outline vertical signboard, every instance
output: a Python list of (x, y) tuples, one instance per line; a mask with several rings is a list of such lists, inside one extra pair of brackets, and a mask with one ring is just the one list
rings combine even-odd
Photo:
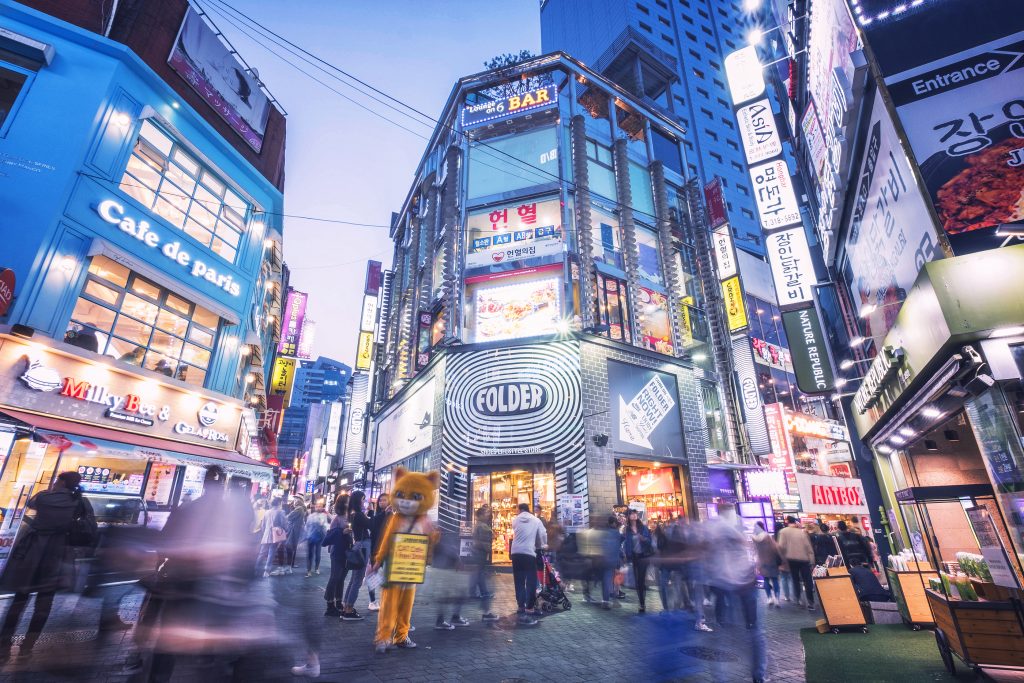
[(764, 405), (764, 414), (772, 451), (771, 464), (774, 469), (794, 471), (795, 466), (785, 423), (783, 405), (776, 403)]
[(779, 155), (782, 151), (781, 139), (775, 123), (773, 111), (769, 100), (764, 99), (738, 109), (736, 113), (745, 154), (748, 163), (752, 164), (759, 163)]
[(331, 403), (328, 419), (326, 442), (326, 451), (329, 456), (336, 456), (339, 452), (339, 447), (341, 439), (341, 427), (344, 404), (339, 401)]
[(804, 392), (811, 394), (831, 391), (835, 387), (834, 373), (828, 352), (827, 343), (817, 311), (814, 307), (782, 313), (783, 325), (788, 339), (798, 387)]
[(779, 307), (783, 309), (804, 306), (813, 301), (813, 285), (817, 282), (805, 234), (802, 225), (794, 228), (771, 234), (766, 237), (766, 249), (772, 274)]
[(365, 425), (366, 425), (366, 410), (369, 398), (369, 376), (363, 373), (355, 373), (351, 379), (351, 398), (350, 407), (346, 420), (346, 426), (344, 440), (344, 456), (342, 468), (345, 471), (355, 471), (363, 461)]
[(304, 321), (308, 297), (306, 293), (295, 290), (289, 290), (286, 297), (281, 329), (281, 336), (278, 348), (279, 355), (294, 356), (298, 354), (298, 347)]
[(722, 179), (716, 176), (713, 180), (704, 185), (703, 189), (705, 201), (708, 222), (711, 229), (716, 229), (728, 221), (728, 215), (722, 185)]
[(356, 370), (369, 370), (372, 362), (373, 354), (373, 332), (360, 332), (357, 345), (357, 351), (355, 365)]
[(723, 300), (726, 312), (728, 328), (730, 332), (735, 332), (748, 327), (748, 322), (743, 293), (739, 277), (735, 276), (721, 282)]
[(382, 266), (381, 262), (372, 260), (367, 262), (367, 267), (364, 290), (364, 294), (375, 297), (379, 295), (380, 289), (382, 282)]
[(738, 274), (735, 252), (730, 227), (727, 223), (712, 231), (712, 241), (719, 279), (727, 279)]
[(731, 340), (734, 360), (745, 418), (748, 437), (753, 454), (760, 456), (771, 452), (771, 446), (764, 417), (763, 404), (750, 348), (746, 336), (737, 336)]
[(311, 359), (313, 352), (313, 346), (315, 338), (316, 326), (315, 322), (307, 317), (303, 319), (299, 335), (299, 339), (295, 355), (301, 359)]

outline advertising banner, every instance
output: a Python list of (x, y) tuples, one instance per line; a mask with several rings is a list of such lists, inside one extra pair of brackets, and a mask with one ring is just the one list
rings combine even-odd
[(396, 533), (393, 537), (391, 552), (387, 564), (387, 583), (410, 584), (420, 584), (424, 583), (430, 538), (426, 534)]
[(767, 232), (800, 223), (800, 215), (788, 167), (784, 160), (774, 160), (758, 166), (751, 166), (750, 171), (757, 206), (762, 228)]
[(792, 373), (793, 372), (792, 359), (789, 350), (780, 346), (765, 341), (755, 337), (750, 337), (755, 362), (777, 369)]
[(831, 391), (835, 387), (834, 373), (827, 347), (827, 341), (822, 329), (822, 325), (816, 308), (810, 307), (802, 310), (783, 312), (782, 316), (784, 328), (789, 342), (798, 387), (805, 393), (813, 394)]
[(860, 478), (837, 477), (797, 473), (796, 478), (803, 511), (824, 514), (870, 514)]
[(304, 316), (299, 335), (299, 339), (295, 355), (301, 359), (310, 359), (313, 354), (313, 345), (315, 340), (316, 326), (316, 321)]
[(767, 454), (772, 450), (764, 420), (763, 404), (751, 351), (747, 343), (747, 335), (738, 335), (731, 340), (735, 367), (740, 385), (740, 392), (749, 440), (752, 452), (758, 456)]
[(363, 373), (357, 373), (352, 376), (350, 382), (352, 389), (350, 407), (346, 417), (346, 426), (343, 451), (344, 457), (342, 469), (346, 471), (355, 471), (363, 461), (364, 446), (363, 442), (364, 438), (366, 419), (366, 410), (369, 398), (369, 376)]
[(503, 340), (556, 333), (561, 316), (561, 278), (553, 277), (485, 287), (481, 286), (476, 290), (474, 298), (475, 329), (474, 342)]
[(899, 305), (906, 297), (923, 264), (941, 256), (934, 225), (925, 199), (917, 188), (908, 160), (902, 150), (895, 130), (881, 97), (876, 94), (858, 176), (846, 247), (848, 279), (856, 309), (862, 312), (864, 336), (874, 339), (878, 348), (895, 319)]
[(575, 533), (583, 531), (586, 527), (585, 497), (580, 494), (560, 494), (558, 497), (558, 506), (560, 523), (565, 532), (570, 533)]
[(187, 12), (168, 61), (170, 65), (257, 153), (261, 150), (271, 105), (258, 80), (220, 39), (215, 31), (190, 7)]
[(675, 494), (676, 488), (674, 477), (674, 468), (665, 467), (641, 472), (635, 472), (626, 476), (625, 483), (627, 496), (659, 495)]
[(306, 293), (295, 290), (289, 290), (286, 297), (281, 328), (281, 336), (278, 348), (278, 353), (287, 356), (295, 356), (298, 351), (298, 345), (304, 320), (308, 297)]
[(421, 383), (416, 387), (385, 415), (376, 420), (375, 460), (374, 465), (378, 469), (399, 461), (431, 446), (434, 422), (435, 381), (432, 377)]
[(759, 163), (781, 154), (782, 150), (781, 139), (774, 118), (774, 114), (769, 99), (764, 99), (740, 108), (736, 112), (737, 120), (746, 158), (749, 164)]
[(763, 70), (755, 46), (747, 46), (731, 53), (725, 57), (724, 63), (731, 96), (734, 106), (738, 106), (752, 99), (761, 95), (765, 92), (765, 82), (763, 76)]
[(491, 266), (520, 259), (559, 254), (563, 252), (563, 237), (561, 225), (561, 206), (557, 199), (543, 201), (531, 201), (520, 204), (504, 205), (469, 214), (466, 221), (467, 239), (466, 268)]
[(275, 395), (290, 397), (296, 366), (296, 359), (279, 356), (275, 360), (272, 373), (271, 382), (271, 392)]
[(357, 343), (357, 352), (355, 364), (355, 369), (365, 371), (370, 369), (373, 358), (374, 337), (372, 332), (362, 331), (359, 335)]
[(464, 105), (461, 112), (461, 122), (464, 129), (470, 128), (517, 116), (528, 112), (541, 110), (556, 106), (558, 99), (557, 87), (552, 84), (523, 93), (481, 103)]
[[(816, 282), (816, 276), (803, 226), (797, 227), (767, 235), (765, 239), (767, 253), (779, 307), (783, 310), (790, 308), (804, 306), (813, 300), (813, 286)], [(790, 339), (791, 346), (794, 340)]]
[(727, 279), (738, 274), (736, 259), (730, 227), (727, 223), (713, 230), (712, 239), (719, 279)]
[(764, 405), (765, 419), (772, 449), (770, 461), (773, 468), (779, 470), (788, 470), (793, 471), (795, 467), (788, 434), (785, 423), (783, 405), (776, 403)]
[(730, 332), (735, 332), (748, 327), (746, 308), (739, 276), (735, 276), (721, 283), (724, 306), (726, 311), (728, 328)]
[(1020, 242), (1020, 236), (1012, 236), (998, 226), (1024, 220), (1024, 68), (1024, 31), (943, 58), (886, 78), (886, 83), (921, 170), (925, 185), (954, 253), (959, 255)]
[(378, 261), (371, 260), (367, 262), (367, 268), (364, 289), (364, 294), (374, 297), (378, 297), (382, 281), (382, 264)]
[(671, 323), (668, 312), (668, 299), (666, 294), (641, 286), (636, 289), (639, 306), (639, 325), (642, 342), (648, 349), (671, 355), (674, 349), (671, 332)]
[(704, 185), (703, 189), (707, 214), (708, 223), (712, 229), (716, 229), (723, 224), (728, 222), (728, 218), (727, 207), (725, 202), (721, 178), (716, 176), (713, 180)]
[(608, 361), (608, 378), (611, 418), (612, 446), (616, 453), (680, 457), (684, 454), (683, 436), (676, 378), (669, 374), (614, 361)]

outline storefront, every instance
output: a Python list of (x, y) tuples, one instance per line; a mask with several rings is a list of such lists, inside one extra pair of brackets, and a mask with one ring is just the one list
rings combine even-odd
[(550, 520), (555, 510), (555, 482), (553, 469), (550, 464), (532, 466), (509, 470), (494, 468), (474, 468), (470, 474), (471, 504), (473, 517), (481, 505), (491, 505), (493, 540), (491, 558), (493, 563), (503, 564), (510, 562), (509, 551), (512, 539), (512, 521), (519, 512), (518, 505), (529, 504), (533, 512), (545, 520)]
[(130, 521), (159, 527), (174, 505), (201, 495), (205, 466), (220, 465), (231, 475), (268, 485), (273, 477), (271, 467), (235, 452), (242, 408), (240, 404), (155, 373), (129, 372), (113, 362), (64, 344), (47, 345), (4, 333), (0, 335), (0, 520), (0, 547), (9, 548), (16, 534), (25, 502), (31, 495), (47, 487), (60, 471), (78, 471), (82, 476), (82, 487), (87, 495), (113, 500), (110, 509), (118, 508), (127, 498), (138, 502), (134, 509), (148, 513)]
[(678, 517), (689, 517), (687, 501), (684, 469), (679, 466), (623, 459), (617, 461), (617, 470), (620, 496), (623, 504), (630, 508), (640, 510), (644, 520), (650, 522), (667, 522)]

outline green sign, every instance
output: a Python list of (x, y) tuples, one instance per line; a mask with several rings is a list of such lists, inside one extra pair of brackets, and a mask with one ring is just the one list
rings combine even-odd
[(789, 343), (798, 386), (801, 391), (810, 394), (829, 392), (835, 388), (834, 373), (826, 345), (826, 340), (817, 310), (813, 307), (795, 311), (789, 311), (782, 313), (783, 324)]

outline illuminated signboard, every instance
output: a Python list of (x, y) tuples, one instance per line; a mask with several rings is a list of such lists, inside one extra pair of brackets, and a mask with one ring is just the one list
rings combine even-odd
[(776, 403), (763, 406), (770, 441), (772, 446), (772, 453), (770, 460), (773, 468), (783, 470), (794, 470), (794, 462), (784, 418), (784, 410), (781, 404)]
[(716, 263), (718, 270), (718, 275), (720, 279), (727, 279), (736, 275), (738, 272), (730, 225), (726, 224), (714, 230), (712, 234), (712, 239)]
[(781, 154), (782, 150), (781, 139), (774, 118), (774, 114), (769, 100), (764, 99), (738, 109), (736, 113), (746, 158), (749, 164), (759, 163)]
[(307, 317), (303, 319), (300, 332), (298, 346), (296, 352), (297, 357), (303, 359), (308, 359), (312, 357), (312, 349), (315, 338), (316, 326), (316, 322)]
[(783, 324), (790, 347), (798, 387), (806, 394), (830, 392), (835, 386), (834, 372), (827, 347), (827, 343), (816, 307), (811, 307), (799, 310), (782, 312)]
[(480, 287), (475, 294), (474, 310), (476, 318), (475, 342), (492, 341), (556, 333), (561, 315), (561, 278), (547, 278), (491, 287)]
[(467, 243), (466, 268), (490, 266), (510, 261), (563, 253), (561, 218), (561, 206), (558, 199), (545, 201), (535, 201), (499, 206), (470, 214), (466, 221)]
[(770, 367), (789, 372), (793, 372), (792, 360), (788, 349), (782, 347), (765, 341), (755, 337), (750, 337), (751, 343), (754, 353), (754, 360), (759, 363)]
[(838, 441), (849, 441), (849, 432), (844, 425), (836, 421), (822, 419), (809, 414), (785, 410), (785, 421), (787, 429), (791, 433), (828, 439)]
[(555, 106), (557, 102), (557, 87), (553, 84), (520, 94), (511, 95), (502, 99), (492, 100), (475, 104), (467, 104), (462, 108), (461, 117), (462, 128), (466, 129), (490, 123), (529, 112), (542, 110)]
[(765, 498), (775, 495), (788, 495), (786, 472), (778, 470), (748, 470), (743, 472), (744, 483), (747, 495), (752, 498)]
[(271, 390), (273, 395), (289, 396), (292, 388), (296, 363), (296, 359), (279, 356), (275, 360), (272, 372), (271, 383)]
[(764, 93), (765, 87), (761, 64), (754, 46), (749, 46), (731, 53), (725, 57), (725, 68), (732, 100), (734, 105), (739, 105)]
[(787, 163), (783, 160), (775, 160), (750, 168), (750, 176), (752, 180), (755, 198), (762, 227), (766, 232), (796, 224), (801, 222), (799, 211)]
[(355, 365), (357, 370), (369, 370), (372, 361), (373, 353), (373, 343), (374, 341), (372, 332), (361, 332), (358, 339), (356, 360)]
[(778, 304), (781, 309), (805, 305), (813, 300), (813, 286), (817, 281), (806, 238), (802, 225), (794, 228), (771, 234), (766, 237), (766, 250), (771, 268)]
[(735, 276), (721, 283), (724, 303), (726, 308), (728, 327), (730, 332), (734, 332), (747, 327), (748, 323), (744, 299), (739, 277)]
[(286, 299), (281, 327), (281, 336), (278, 348), (280, 354), (288, 356), (295, 356), (298, 351), (298, 345), (306, 310), (308, 294), (294, 290), (289, 290)]
[(360, 330), (364, 332), (371, 332), (375, 330), (377, 314), (377, 296), (364, 295), (361, 315)]

